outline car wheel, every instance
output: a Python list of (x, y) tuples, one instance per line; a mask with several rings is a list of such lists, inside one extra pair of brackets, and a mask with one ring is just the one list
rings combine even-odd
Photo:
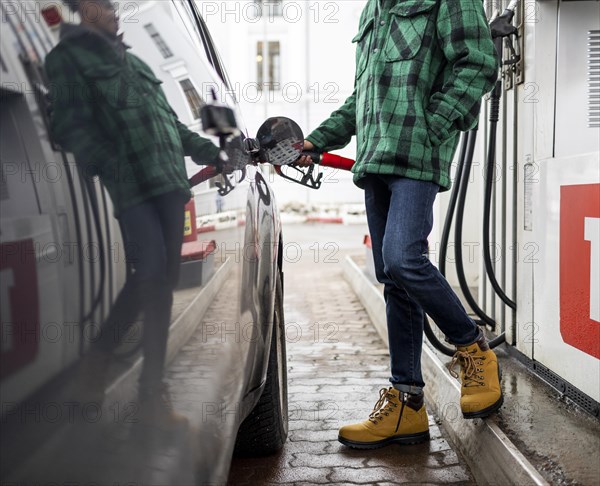
[(257, 456), (273, 454), (282, 448), (286, 440), (288, 432), (287, 370), (285, 331), (283, 308), (283, 295), (281, 278), (278, 274), (276, 285), (273, 326), (266, 382), (261, 396), (255, 407), (241, 425), (238, 432), (234, 454)]

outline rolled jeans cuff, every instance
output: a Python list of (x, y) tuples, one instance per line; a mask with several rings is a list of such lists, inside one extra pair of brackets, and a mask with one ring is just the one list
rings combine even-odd
[(478, 325), (477, 330), (477, 334), (475, 338), (474, 339), (470, 339), (465, 343), (461, 343), (455, 342), (447, 338), (446, 337), (446, 341), (452, 345), (457, 346), (469, 346), (477, 342), (483, 337), (483, 332), (482, 330)]
[(423, 387), (401, 384), (396, 384), (392, 383), (393, 388), (394, 388), (402, 392), (407, 393), (411, 395), (419, 395), (423, 394)]

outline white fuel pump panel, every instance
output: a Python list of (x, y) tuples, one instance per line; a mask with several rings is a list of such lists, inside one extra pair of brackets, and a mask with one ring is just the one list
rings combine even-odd
[[(534, 107), (532, 126), (535, 137), (544, 136), (547, 142), (547, 117), (540, 116), (555, 100), (554, 135), (554, 150), (534, 151), (533, 166), (536, 174), (528, 182), (528, 205), (531, 211), (527, 225), (521, 226), (520, 240), (533, 241), (537, 247), (535, 257), (526, 271), (520, 271), (518, 287), (531, 289), (531, 308), (518, 307), (518, 321), (525, 316), (531, 321), (531, 329), (518, 329), (522, 333), (528, 332), (527, 354), (596, 401), (600, 400), (600, 325), (598, 313), (600, 294), (598, 265), (600, 238), (600, 129), (593, 116), (597, 98), (600, 52), (593, 39), (600, 31), (600, 2), (558, 2), (558, 23), (555, 72), (556, 78), (555, 97), (546, 97), (545, 79), (539, 78), (539, 106)], [(535, 26), (536, 38), (543, 37), (543, 28), (556, 29), (541, 21)], [(549, 66), (534, 70), (539, 77)]]

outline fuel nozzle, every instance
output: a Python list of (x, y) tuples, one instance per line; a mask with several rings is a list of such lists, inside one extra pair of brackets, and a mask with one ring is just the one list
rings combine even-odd
[[(512, 37), (518, 38), (519, 34), (518, 28), (513, 25), (513, 21), (516, 9), (520, 0), (512, 0), (501, 15), (496, 15), (489, 23), (492, 38), (498, 59), (502, 60), (502, 66), (514, 66), (520, 61), (521, 55), (515, 49)], [(501, 83), (498, 81), (492, 95), (499, 99), (499, 91), (501, 88)], [(510, 52), (510, 57), (506, 60), (502, 54), (504, 44)]]
[(503, 13), (492, 19), (489, 25), (491, 30), (492, 38), (499, 38), (508, 37), (512, 35), (517, 35), (518, 30), (512, 23), (514, 16), (515, 10), (518, 4), (519, 0), (512, 0), (503, 12)]

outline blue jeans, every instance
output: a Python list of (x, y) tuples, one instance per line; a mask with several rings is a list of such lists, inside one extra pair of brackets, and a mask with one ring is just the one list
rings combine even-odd
[(367, 175), (364, 180), (365, 200), (377, 280), (384, 285), (391, 366), (391, 382), (395, 388), (405, 392), (419, 394), (424, 386), (421, 369), (424, 312), (430, 316), (452, 344), (459, 345), (471, 344), (479, 338), (480, 331), (475, 323), (467, 314), (459, 299), (446, 280), (428, 258), (428, 236), (433, 226), (433, 204), (440, 187), (434, 183), (393, 176)]
[(179, 274), (184, 226), (184, 208), (190, 197), (179, 192), (170, 192), (147, 200), (123, 211), (119, 217), (125, 248), (126, 258), (131, 270), (123, 287), (112, 308), (103, 333), (104, 345), (110, 348), (128, 326), (142, 313), (143, 317), (143, 344), (144, 363), (140, 381), (141, 387), (154, 388), (160, 386), (163, 374), (173, 298), (173, 291), (177, 284)]

